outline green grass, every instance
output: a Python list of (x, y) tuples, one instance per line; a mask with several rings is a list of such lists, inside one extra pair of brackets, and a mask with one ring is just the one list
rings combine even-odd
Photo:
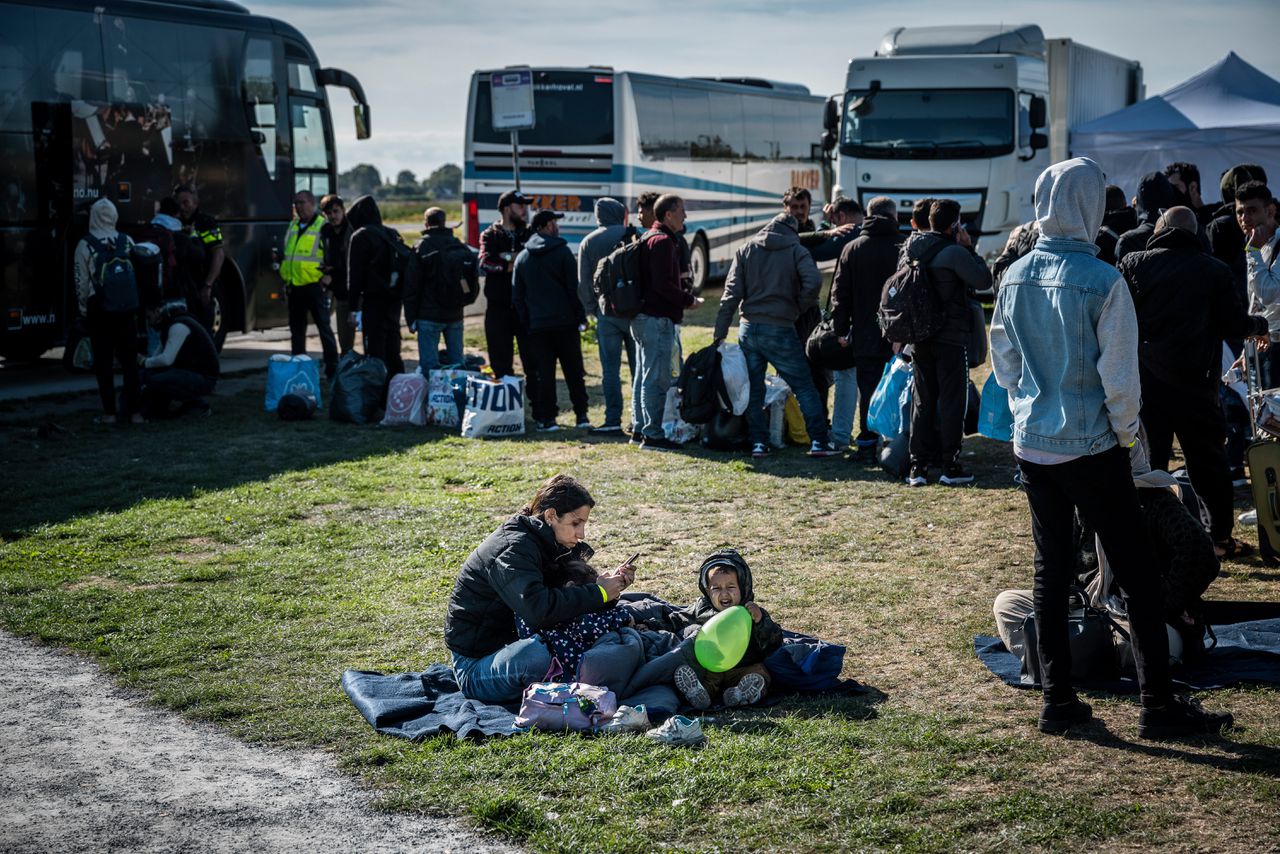
[[(0, 424), (5, 486), (0, 502), (0, 625), (40, 641), (89, 652), (120, 682), (193, 719), (210, 720), (248, 741), (329, 749), (347, 771), (376, 788), (385, 809), (455, 815), (543, 851), (1147, 849), (1259, 850), (1280, 847), (1280, 705), (1272, 689), (1214, 691), (1205, 703), (1234, 711), (1240, 727), (1225, 740), (1154, 746), (1136, 739), (1136, 710), (1130, 698), (1092, 697), (1101, 724), (1067, 740), (1036, 734), (1037, 697), (998, 684), (972, 655), (972, 634), (992, 631), (990, 604), (999, 589), (1029, 585), (1031, 549), (1025, 499), (1012, 488), (1009, 448), (977, 438), (965, 441), (980, 482), (974, 488), (908, 490), (871, 468), (784, 452), (762, 462), (704, 451), (655, 456), (616, 442), (593, 443), (574, 433), (497, 442), (469, 442), (433, 429), (359, 428), (320, 421), (289, 425), (261, 412), (261, 389), (219, 398), (211, 421), (110, 429), (91, 427), (88, 413), (63, 420), (73, 435), (38, 441), (15, 415)], [(635, 739), (536, 735), (474, 745), (447, 738), (409, 743), (372, 734), (337, 686), (343, 669), (418, 670), (444, 658), (442, 619), (456, 569), (478, 542), (556, 470), (584, 478), (599, 501), (587, 531), (604, 565), (642, 551), (638, 587), (681, 602), (693, 597), (698, 557), (721, 544), (741, 547), (755, 569), (757, 598), (782, 624), (848, 645), (845, 673), (873, 689), (865, 696), (787, 701), (774, 708), (720, 715), (706, 724), (711, 743), (700, 752), (669, 750)], [(1210, 592), (1216, 598), (1274, 598), (1275, 571), (1237, 562)], [(708, 305), (685, 324), (686, 353), (710, 340)], [(599, 419), (598, 363), (588, 354), (595, 418)], [(468, 347), (483, 343), (469, 328)]]

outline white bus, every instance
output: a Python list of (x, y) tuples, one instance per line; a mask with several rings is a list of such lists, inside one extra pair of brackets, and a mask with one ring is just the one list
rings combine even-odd
[[(825, 99), (811, 95), (804, 86), (751, 79), (674, 78), (592, 67), (533, 69), (536, 128), (519, 133), (521, 191), (535, 199), (532, 208), (562, 211), (561, 232), (573, 246), (595, 227), (594, 204), (599, 197), (614, 197), (635, 214), (635, 199), (645, 191), (671, 192), (685, 198), (694, 288), (699, 291), (709, 278), (725, 275), (735, 249), (780, 210), (782, 193), (791, 186), (808, 187), (819, 201), (823, 196), (820, 141)], [(492, 130), (490, 78), (494, 71), (477, 71), (472, 78), (468, 105), (463, 194), (467, 242), (478, 247), (480, 233), (497, 219), (498, 196), (514, 187), (511, 134)]]

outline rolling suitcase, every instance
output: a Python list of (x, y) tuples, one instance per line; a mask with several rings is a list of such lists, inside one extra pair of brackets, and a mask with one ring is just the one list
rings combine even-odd
[(1246, 459), (1250, 474), (1251, 488), (1257, 515), (1259, 553), (1265, 564), (1272, 566), (1280, 565), (1280, 445), (1267, 425), (1280, 398), (1280, 389), (1263, 390), (1260, 360), (1256, 346), (1251, 342), (1246, 342), (1245, 348), (1246, 362), (1245, 367), (1249, 396), (1249, 408), (1254, 441), (1246, 450)]

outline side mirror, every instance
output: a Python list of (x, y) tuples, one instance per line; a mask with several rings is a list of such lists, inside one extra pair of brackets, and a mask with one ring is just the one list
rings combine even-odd
[(1047, 135), (1043, 133), (1036, 132), (1031, 135), (1030, 140), (1030, 146), (1033, 151), (1047, 149), (1049, 145), (1049, 139)]
[(370, 138), (370, 109), (368, 104), (358, 103), (353, 106), (354, 120), (357, 139), (363, 140)]
[(826, 131), (835, 131), (839, 126), (840, 117), (839, 114), (839, 104), (836, 96), (833, 96), (826, 101), (824, 111), (823, 126)]
[(1043, 128), (1047, 123), (1047, 107), (1046, 100), (1041, 96), (1032, 96), (1029, 107), (1029, 120), (1032, 128)]
[(828, 129), (823, 132), (821, 139), (821, 147), (824, 152), (831, 152), (836, 146), (837, 137), (834, 129)]

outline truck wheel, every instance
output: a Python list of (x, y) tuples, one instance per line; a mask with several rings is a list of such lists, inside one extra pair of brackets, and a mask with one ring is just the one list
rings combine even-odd
[(695, 237), (691, 247), (690, 256), (691, 287), (694, 294), (700, 294), (706, 285), (709, 273), (709, 251), (705, 236), (700, 234)]

